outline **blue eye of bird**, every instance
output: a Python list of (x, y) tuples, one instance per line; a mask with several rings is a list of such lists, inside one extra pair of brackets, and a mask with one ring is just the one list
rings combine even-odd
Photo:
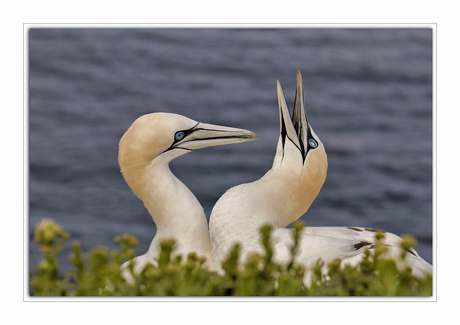
[(314, 139), (310, 139), (308, 140), (310, 147), (315, 148), (317, 148), (318, 144), (317, 143)]
[(182, 131), (180, 131), (176, 133), (175, 136), (175, 140), (178, 141), (182, 140), (185, 136), (185, 133)]

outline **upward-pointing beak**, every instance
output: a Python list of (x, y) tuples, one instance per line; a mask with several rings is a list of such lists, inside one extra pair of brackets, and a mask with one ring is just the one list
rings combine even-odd
[(215, 146), (238, 143), (257, 140), (258, 139), (257, 135), (250, 131), (242, 129), (235, 128), (202, 123), (198, 123), (183, 139), (175, 144), (174, 147), (190, 150), (194, 150), (207, 147)]
[(296, 94), (292, 118), (290, 116), (283, 89), (279, 80), (277, 78), (277, 87), (280, 117), (280, 132), (283, 143), (283, 148), (286, 141), (290, 141), (298, 148), (302, 155), (303, 159), (305, 158), (307, 150), (308, 128), (308, 123), (305, 111), (304, 102), (302, 79), (299, 69), (296, 68), (297, 75), (296, 82)]
[(297, 134), (299, 140), (303, 158), (305, 158), (307, 151), (307, 143), (308, 139), (309, 127), (308, 121), (306, 115), (305, 107), (303, 86), (302, 77), (299, 69), (296, 67), (296, 93), (293, 112), (292, 121)]
[(283, 148), (286, 141), (292, 141), (296, 147), (300, 148), (300, 144), (297, 135), (297, 133), (292, 122), (291, 123), (291, 118), (281, 83), (277, 77), (277, 90), (279, 107), (280, 117), (280, 134), (283, 141)]

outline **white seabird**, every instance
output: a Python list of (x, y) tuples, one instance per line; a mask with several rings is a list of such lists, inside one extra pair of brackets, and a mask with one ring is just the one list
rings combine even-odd
[[(216, 270), (221, 271), (221, 264), (227, 257), (230, 250), (236, 242), (240, 244), (240, 262), (245, 262), (250, 254), (263, 252), (259, 230), (265, 224), (273, 225), (272, 233), (273, 259), (280, 264), (290, 262), (291, 253), (290, 249), (293, 244), (292, 229), (284, 228), (300, 218), (308, 209), (319, 192), (326, 178), (328, 162), (324, 146), (308, 122), (305, 111), (301, 73), (297, 68), (297, 83), (293, 115), (291, 119), (281, 84), (277, 78), (277, 87), (280, 116), (280, 135), (272, 168), (260, 179), (252, 183), (244, 184), (231, 188), (219, 199), (212, 211), (209, 224), (214, 266)], [(311, 270), (319, 258), (327, 264), (338, 258), (342, 260), (342, 265), (356, 265), (361, 260), (366, 249), (371, 249), (375, 243), (375, 229), (355, 227), (304, 227), (301, 232), (296, 262)], [(432, 266), (424, 260), (412, 249), (407, 256), (405, 262), (412, 267), (414, 275), (422, 277), (432, 273)], [(388, 254), (395, 258), (400, 256), (401, 251), (399, 245), (402, 239), (394, 234), (385, 233), (385, 243), (388, 247)], [(307, 272), (305, 280), (308, 285), (311, 273)]]
[[(258, 136), (247, 130), (201, 123), (179, 115), (167, 113), (152, 113), (140, 117), (133, 123), (120, 140), (119, 147), (119, 164), (125, 180), (136, 195), (140, 198), (151, 215), (157, 227), (157, 231), (147, 253), (134, 259), (134, 272), (139, 274), (148, 262), (155, 265), (159, 252), (159, 244), (162, 239), (174, 239), (176, 243), (174, 253), (186, 257), (190, 253), (196, 253), (198, 257), (206, 258), (207, 266), (212, 268), (212, 255), (207, 221), (202, 207), (191, 191), (179, 180), (172, 173), (169, 168), (169, 162), (180, 156), (197, 149), (208, 147), (256, 140)], [(129, 280), (130, 276), (126, 269), (127, 261), (122, 267), (125, 278)]]

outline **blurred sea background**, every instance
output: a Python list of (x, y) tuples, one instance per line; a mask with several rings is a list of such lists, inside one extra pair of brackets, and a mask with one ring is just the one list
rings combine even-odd
[[(34, 228), (41, 219), (49, 218), (62, 225), (71, 235), (70, 241), (80, 240), (85, 251), (96, 244), (116, 249), (113, 238), (122, 233), (131, 233), (139, 238), (138, 254), (145, 254), (156, 231), (153, 221), (140, 200), (133, 194), (120, 173), (117, 159), (119, 139), (138, 116), (153, 112), (173, 112), (202, 122), (248, 129), (256, 133), (260, 140), (247, 143), (208, 148), (193, 152), (174, 160), (170, 166), (174, 174), (189, 187), (201, 203), (208, 218), (214, 204), (227, 189), (239, 184), (260, 179), (271, 167), (279, 134), (279, 118), (276, 90), (276, 76), (282, 81), (288, 104), (292, 108), (295, 91), (295, 66), (301, 70), (304, 82), (307, 117), (326, 148), (329, 164), (327, 179), (319, 195), (301, 220), (308, 226), (359, 226), (383, 229), (398, 235), (409, 233), (418, 239), (417, 251), (428, 262), (432, 263), (433, 199), (433, 82), (433, 30), (426, 28), (324, 28), (236, 29), (197, 28), (93, 29), (79, 28), (67, 29), (31, 28), (29, 32), (29, 239), (29, 271), (35, 270), (42, 256), (33, 240)], [(67, 244), (60, 261), (62, 268), (69, 268), (68, 256), (72, 246)]]

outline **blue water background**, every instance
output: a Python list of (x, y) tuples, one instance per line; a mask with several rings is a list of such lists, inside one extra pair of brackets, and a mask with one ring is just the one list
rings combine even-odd
[[(271, 168), (279, 133), (279, 120), (276, 91), (276, 76), (281, 80), (291, 109), (295, 91), (295, 66), (302, 70), (308, 119), (327, 149), (329, 164), (327, 179), (319, 195), (302, 219), (308, 226), (361, 226), (379, 228), (397, 234), (411, 233), (419, 240), (417, 250), (427, 261), (432, 262), (433, 157), (432, 124), (433, 109), (432, 80), (432, 29), (423, 29), (82, 29), (30, 29), (29, 34), (29, 161), (30, 165), (29, 208), (29, 269), (34, 270), (41, 256), (33, 239), (33, 229), (42, 218), (51, 218), (71, 232), (71, 240), (80, 240), (85, 251), (97, 244), (114, 249), (113, 237), (126, 232), (136, 235), (141, 241), (136, 253), (144, 254), (156, 230), (152, 219), (139, 199), (134, 195), (121, 176), (117, 160), (119, 139), (137, 117), (150, 112), (173, 112), (203, 122), (248, 129), (256, 133), (260, 139), (254, 142), (202, 149), (172, 161), (171, 170), (199, 199), (208, 217), (215, 202), (227, 189), (242, 183), (257, 180)], [(67, 245), (60, 263), (66, 268), (70, 267), (67, 257), (71, 247)]]

